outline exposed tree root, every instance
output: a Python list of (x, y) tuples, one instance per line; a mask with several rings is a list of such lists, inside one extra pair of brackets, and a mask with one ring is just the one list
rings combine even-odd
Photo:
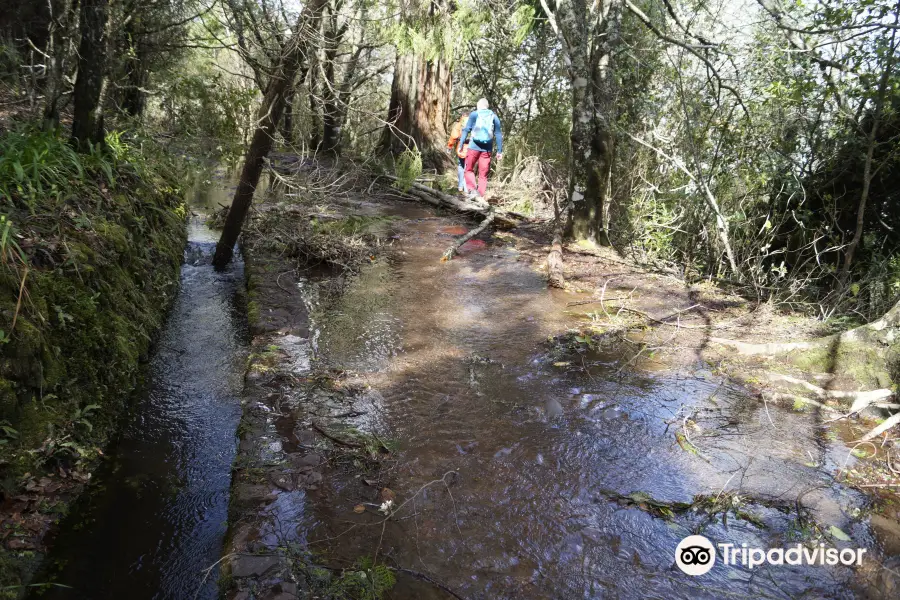
[(800, 349), (810, 349), (823, 345), (826, 338), (807, 342), (765, 343), (750, 343), (718, 337), (710, 337), (709, 341), (733, 348), (743, 355), (763, 355), (768, 356)]
[(710, 341), (733, 348), (743, 355), (773, 355), (800, 349), (811, 349), (821, 347), (834, 342), (872, 341), (877, 339), (880, 343), (891, 344), (900, 340), (900, 309), (900, 301), (898, 301), (885, 315), (873, 322), (851, 329), (842, 333), (802, 342), (766, 343), (749, 343), (718, 337), (711, 337)]
[(352, 448), (361, 448), (364, 446), (359, 443), (339, 438), (331, 434), (324, 428), (314, 421), (311, 421), (311, 426), (322, 435), (333, 442), (339, 445)]
[(490, 206), (487, 210), (487, 215), (481, 224), (471, 230), (466, 234), (455, 241), (453, 245), (442, 255), (441, 262), (445, 262), (451, 260), (458, 251), (461, 246), (481, 233), (489, 227), (495, 221), (495, 210)]
[[(769, 392), (767, 391), (762, 393), (763, 399), (768, 401), (781, 402), (792, 404), (797, 401), (815, 406), (822, 409), (830, 412), (836, 415), (841, 415), (835, 408), (821, 402), (799, 395), (789, 393), (777, 392)], [(848, 415), (842, 415), (838, 418), (842, 418)]]
[(801, 379), (777, 373), (771, 373), (766, 374), (770, 381), (780, 381), (800, 386), (811, 392), (820, 398), (839, 400), (852, 400), (852, 405), (849, 413), (855, 413), (876, 402), (887, 399), (893, 396), (893, 392), (888, 389), (881, 389), (855, 392), (851, 391), (827, 390)]

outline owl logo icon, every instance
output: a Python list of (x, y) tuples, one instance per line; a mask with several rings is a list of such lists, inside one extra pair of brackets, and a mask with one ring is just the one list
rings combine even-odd
[(716, 557), (715, 547), (706, 537), (698, 535), (693, 535), (685, 538), (677, 545), (675, 552), (675, 562), (681, 571), (692, 576), (702, 575), (711, 570), (715, 563)]

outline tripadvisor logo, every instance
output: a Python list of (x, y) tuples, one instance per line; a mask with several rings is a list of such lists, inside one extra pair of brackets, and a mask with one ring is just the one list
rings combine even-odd
[(834, 566), (839, 564), (847, 566), (860, 566), (866, 549), (862, 548), (827, 548), (824, 543), (810, 548), (799, 543), (789, 548), (774, 548), (766, 550), (749, 547), (745, 544), (718, 543), (715, 547), (712, 542), (703, 536), (693, 534), (683, 539), (677, 546), (675, 552), (675, 560), (678, 567), (685, 573), (692, 576), (702, 575), (710, 571), (717, 561), (716, 546), (720, 550), (722, 562), (726, 565), (741, 565), (751, 569), (765, 564), (774, 565), (823, 565)]
[(676, 563), (681, 570), (688, 575), (697, 576), (707, 573), (714, 565), (716, 561), (716, 555), (715, 548), (711, 542), (703, 536), (697, 535), (693, 535), (685, 538), (680, 542), (676, 548), (675, 555)]

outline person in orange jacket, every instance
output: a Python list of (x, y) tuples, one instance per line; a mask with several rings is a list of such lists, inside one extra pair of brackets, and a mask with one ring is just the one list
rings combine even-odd
[(465, 192), (465, 181), (464, 177), (465, 165), (465, 160), (468, 150), (468, 145), (467, 140), (463, 140), (462, 148), (460, 151), (458, 148), (462, 130), (468, 120), (470, 112), (466, 111), (461, 114), (459, 119), (453, 125), (451, 129), (450, 138), (447, 145), (451, 152), (455, 152), (457, 156), (458, 192)]

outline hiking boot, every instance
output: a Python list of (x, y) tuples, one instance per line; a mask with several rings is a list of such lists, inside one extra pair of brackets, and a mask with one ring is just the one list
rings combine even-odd
[(477, 190), (468, 190), (466, 193), (466, 199), (470, 201), (474, 200), (478, 195)]

